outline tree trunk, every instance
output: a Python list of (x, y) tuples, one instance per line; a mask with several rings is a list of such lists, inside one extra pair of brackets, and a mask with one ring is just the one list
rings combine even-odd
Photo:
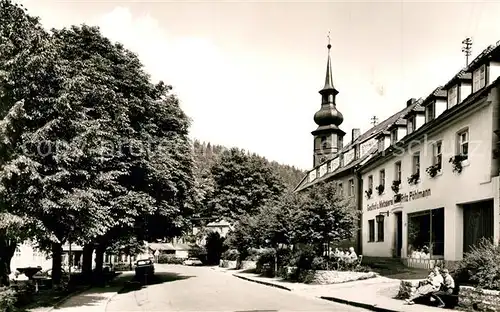
[(92, 273), (92, 257), (94, 248), (92, 244), (87, 244), (83, 246), (82, 263), (82, 272), (83, 278), (85, 282), (89, 282), (91, 281)]
[(0, 287), (5, 286), (10, 286), (9, 276), (11, 272), (10, 267), (12, 258), (15, 252), (17, 246), (17, 242), (13, 240), (8, 240), (4, 238), (0, 238)]
[(96, 263), (94, 274), (95, 272), (95, 280), (98, 284), (99, 285), (104, 286), (103, 266), (104, 262), (104, 257), (105, 247), (101, 244), (99, 244), (96, 248), (96, 252), (95, 265)]
[(60, 243), (52, 243), (52, 278), (53, 288), (57, 288), (59, 287), (61, 283), (62, 273), (62, 244)]

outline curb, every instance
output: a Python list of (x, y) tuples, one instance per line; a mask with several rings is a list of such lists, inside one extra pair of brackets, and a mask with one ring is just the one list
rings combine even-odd
[[(58, 301), (50, 308), (45, 312), (51, 312), (56, 309), (57, 309), (63, 304), (71, 298), (75, 296), (81, 295), (83, 293), (95, 287), (93, 285), (89, 285), (78, 291), (72, 292), (74, 293), (69, 294)], [(114, 294), (114, 295), (110, 297), (106, 303), (106, 305), (108, 304), (112, 297), (113, 297), (117, 294)], [(116, 277), (120, 275), (115, 276)]]
[(52, 307), (47, 310), (47, 312), (50, 312), (54, 310), (54, 309), (58, 309), (61, 305), (71, 298), (75, 296), (77, 296), (91, 289), (93, 287), (91, 286), (86, 286), (86, 287), (80, 290), (67, 295), (55, 303)]
[(373, 311), (380, 312), (399, 312), (398, 310), (388, 309), (376, 306), (376, 305), (351, 301), (343, 299), (332, 297), (322, 296), (318, 298), (330, 301), (343, 304), (352, 306), (362, 308)]
[[(365, 309), (378, 312), (399, 312), (398, 310), (388, 309), (377, 306), (377, 305), (351, 301), (339, 298), (323, 296), (317, 297), (321, 299), (330, 301), (342, 304), (348, 305)], [(261, 281), (249, 278), (236, 274), (231, 274), (234, 276), (241, 279), (261, 284), (268, 286), (274, 287), (289, 291), (293, 291), (292, 289), (287, 287), (268, 282)]]
[(278, 288), (289, 291), (291, 291), (293, 290), (287, 287), (271, 283), (262, 281), (255, 280), (250, 278), (244, 277), (237, 274), (231, 274), (236, 277), (244, 280), (253, 282), (273, 287)]

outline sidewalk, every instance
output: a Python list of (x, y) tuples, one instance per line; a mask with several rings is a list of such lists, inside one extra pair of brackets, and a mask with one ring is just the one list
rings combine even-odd
[(30, 312), (97, 312), (105, 312), (107, 303), (123, 288), (124, 283), (130, 280), (133, 276), (133, 272), (124, 272), (115, 278), (104, 288), (92, 288), (81, 293), (70, 296), (54, 307), (29, 309)]
[(288, 282), (278, 278), (266, 278), (253, 274), (235, 272), (233, 276), (246, 280), (291, 291), (299, 295), (316, 297), (336, 302), (368, 309), (373, 311), (394, 312), (405, 312), (436, 311), (443, 311), (443, 309), (431, 306), (415, 305), (407, 305), (401, 300), (393, 299), (399, 291), (400, 280), (383, 277), (377, 277), (365, 280), (337, 284), (325, 285), (312, 285)]

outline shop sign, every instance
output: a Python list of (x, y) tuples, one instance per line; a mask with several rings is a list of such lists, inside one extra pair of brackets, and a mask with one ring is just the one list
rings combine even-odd
[(396, 198), (397, 194), (393, 199), (387, 200), (381, 200), (377, 202), (367, 205), (367, 211), (378, 210), (376, 209), (386, 208), (398, 203), (407, 202), (415, 200), (422, 198), (431, 196), (431, 189), (427, 189), (422, 191), (418, 190), (414, 191), (410, 191), (409, 193), (403, 193), (399, 194), (398, 193), (399, 197), (397, 201)]

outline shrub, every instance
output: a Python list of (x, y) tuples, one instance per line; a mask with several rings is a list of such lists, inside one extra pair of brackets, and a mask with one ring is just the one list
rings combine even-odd
[(163, 264), (182, 264), (184, 259), (176, 257), (175, 255), (169, 254), (160, 254), (158, 257), (158, 263)]
[(274, 276), (275, 256), (275, 250), (271, 248), (265, 248), (267, 249), (263, 249), (256, 263), (256, 272), (262, 274), (266, 276)]
[(494, 290), (500, 290), (500, 246), (495, 245), (492, 240), (483, 239), (476, 245), (471, 247), (471, 251), (465, 254), (462, 260), (458, 263), (455, 275), (460, 276), (467, 276), (463, 279), (468, 279), (468, 282), (471, 282), (482, 288)]
[(250, 261), (257, 261), (262, 253), (263, 251), (262, 249), (250, 248), (248, 252), (248, 256), (243, 260)]
[(9, 312), (14, 311), (14, 306), (17, 300), (16, 292), (11, 288), (7, 287), (0, 287), (0, 311), (2, 311)]
[(239, 254), (239, 252), (235, 249), (230, 249), (222, 253), (221, 257), (223, 260), (234, 261), (238, 260)]

